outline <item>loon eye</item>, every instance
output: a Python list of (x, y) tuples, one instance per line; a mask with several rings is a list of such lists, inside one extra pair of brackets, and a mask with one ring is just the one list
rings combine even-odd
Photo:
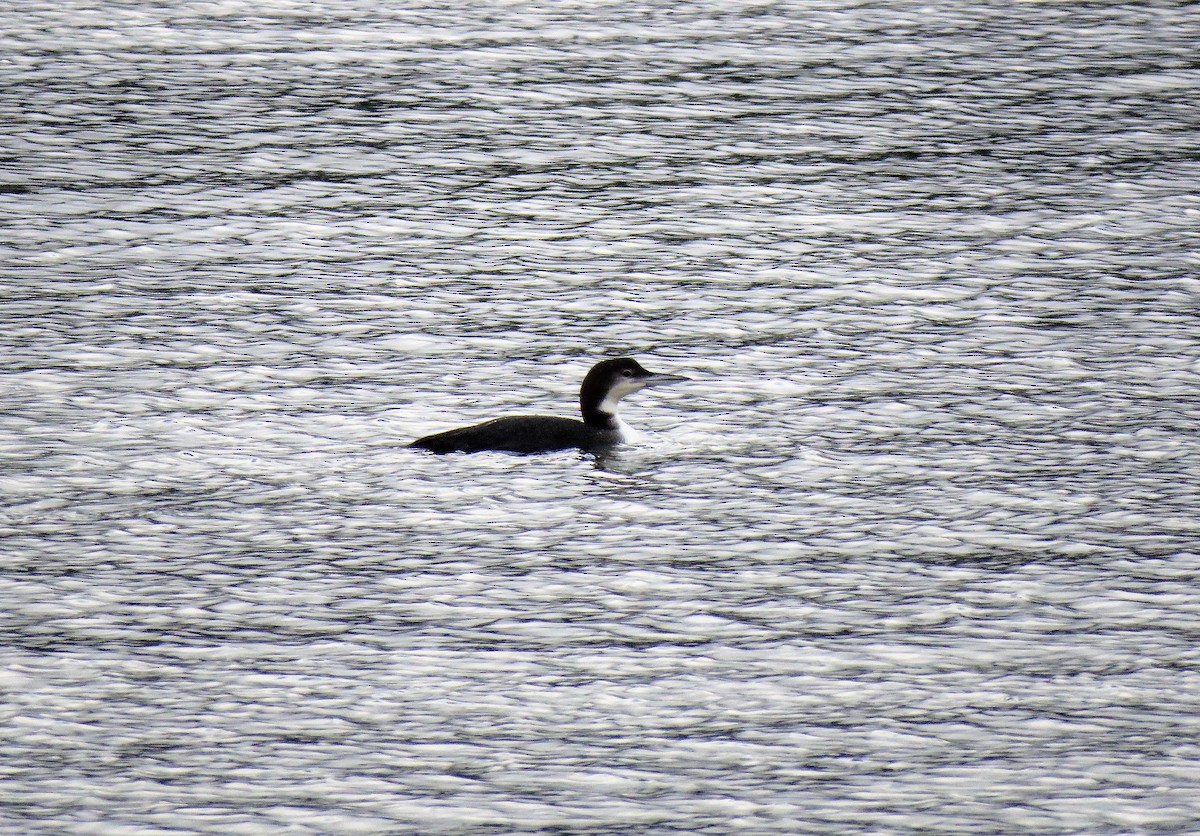
[(622, 376), (628, 378), (633, 376), (633, 371), (626, 369), (621, 372)]

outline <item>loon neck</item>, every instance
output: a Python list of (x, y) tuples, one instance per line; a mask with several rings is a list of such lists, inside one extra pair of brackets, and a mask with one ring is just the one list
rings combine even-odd
[(581, 405), (584, 423), (594, 428), (609, 431), (619, 431), (620, 423), (615, 412), (606, 410), (599, 405)]

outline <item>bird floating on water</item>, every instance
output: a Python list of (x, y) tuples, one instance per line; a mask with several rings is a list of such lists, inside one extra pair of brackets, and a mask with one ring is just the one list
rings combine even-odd
[(632, 358), (617, 358), (602, 361), (593, 366), (584, 379), (580, 390), (579, 399), (583, 420), (537, 415), (508, 416), (419, 438), (409, 445), (437, 453), (470, 452), (489, 450), (528, 454), (575, 448), (591, 451), (604, 450), (627, 440), (623, 425), (617, 415), (618, 403), (624, 396), (650, 386), (687, 380), (680, 376), (650, 372)]

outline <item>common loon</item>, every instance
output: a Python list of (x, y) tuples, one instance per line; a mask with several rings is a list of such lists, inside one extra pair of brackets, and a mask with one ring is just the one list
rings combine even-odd
[(594, 451), (610, 447), (625, 440), (616, 412), (618, 403), (623, 396), (652, 385), (688, 380), (684, 377), (650, 372), (631, 358), (616, 358), (596, 363), (584, 378), (579, 397), (583, 420), (546, 416), (509, 416), (420, 438), (408, 445), (440, 453), (492, 450), (528, 454), (575, 448)]

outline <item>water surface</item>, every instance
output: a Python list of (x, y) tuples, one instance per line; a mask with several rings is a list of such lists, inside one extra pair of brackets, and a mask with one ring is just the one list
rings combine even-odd
[[(265, 3), (19, 3), (5, 7), (0, 107), (0, 344), (1, 689), (0, 827), (10, 833), (865, 832), (1184, 832), (1200, 827), (1198, 321), (1200, 18), (1189, 4), (608, 3), (604, 5)], [(631, 396), (624, 416), (642, 438), (615, 456), (432, 456), (403, 447), (412, 437), (513, 411), (573, 415), (578, 381), (597, 358), (624, 355), (695, 382)]]

